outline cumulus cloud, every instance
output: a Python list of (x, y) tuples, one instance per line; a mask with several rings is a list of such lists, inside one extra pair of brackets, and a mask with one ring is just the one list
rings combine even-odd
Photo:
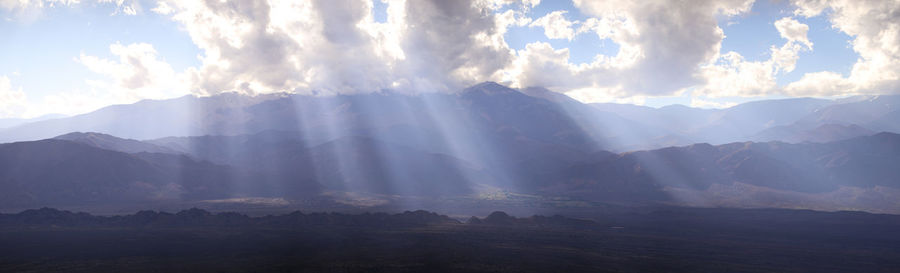
[(743, 56), (735, 52), (729, 52), (721, 55), (716, 62), (706, 65), (701, 68), (700, 74), (705, 80), (704, 84), (696, 86), (692, 94), (714, 97), (727, 96), (745, 96), (764, 95), (771, 91), (776, 85), (775, 79), (776, 65), (772, 60), (756, 62), (746, 61)]
[(424, 1), (390, 2), (392, 6), (396, 4), (402, 5), (403, 11), (388, 15), (402, 17), (400, 43), (406, 58), (398, 65), (401, 69), (395, 75), (410, 83), (412, 87), (419, 89), (433, 85), (435, 89), (455, 89), (465, 85), (488, 80), (496, 80), (500, 78), (500, 71), (513, 61), (513, 56), (502, 36), (501, 28), (497, 26), (494, 11), (479, 2), (430, 0)]
[(21, 117), (26, 110), (27, 106), (27, 101), (26, 94), (22, 91), (21, 87), (17, 88), (13, 88), (11, 81), (7, 76), (0, 76), (0, 118), (13, 117)]
[(26, 93), (21, 86), (14, 86), (12, 80), (8, 77), (4, 75), (0, 75), (0, 118), (31, 118), (51, 113), (68, 114), (66, 115), (78, 114), (93, 110), (108, 105), (113, 102), (109, 100), (111, 96), (108, 92), (96, 91), (87, 92), (76, 90), (69, 90), (62, 92), (48, 95), (38, 98), (30, 98)]
[(789, 17), (786, 17), (781, 19), (774, 22), (774, 25), (778, 31), (781, 37), (786, 39), (791, 42), (799, 42), (805, 45), (809, 48), (812, 48), (812, 44), (807, 37), (807, 33), (810, 28), (806, 25), (801, 23), (794, 19)]
[(98, 3), (105, 4), (115, 4), (116, 9), (111, 15), (121, 14), (130, 15), (136, 15), (143, 10), (138, 0), (97, 0)]
[[(609, 39), (619, 45), (619, 51), (615, 56), (597, 55), (590, 64), (575, 65), (567, 63), (568, 52), (563, 49), (554, 49), (546, 44), (535, 44), (517, 52), (518, 58), (508, 72), (515, 85), (523, 87), (533, 85), (548, 86), (581, 98), (600, 97), (616, 97), (669, 95), (683, 92), (684, 88), (703, 83), (701, 65), (717, 59), (724, 34), (717, 24), (716, 16), (732, 16), (749, 11), (753, 0), (730, 1), (726, 0), (695, 1), (690, 3), (678, 1), (589, 1), (575, 0), (575, 5), (581, 12), (594, 17), (585, 20), (573, 35), (583, 32), (593, 32), (601, 39)], [(570, 26), (562, 23), (563, 31), (548, 33), (568, 38)], [(559, 72), (550, 77), (536, 72), (542, 69)], [(546, 26), (557, 20), (552, 17), (543, 17)]]
[(151, 44), (137, 43), (126, 45), (117, 43), (110, 46), (110, 52), (119, 60), (111, 60), (83, 54), (76, 60), (92, 71), (104, 76), (109, 80), (92, 80), (87, 83), (93, 87), (110, 92), (119, 98), (118, 102), (132, 102), (137, 99), (154, 98), (166, 98), (185, 94), (187, 91), (178, 76), (167, 62), (159, 59), (158, 54)]
[(573, 29), (574, 22), (567, 20), (564, 16), (568, 11), (561, 10), (552, 12), (540, 18), (533, 21), (530, 25), (532, 27), (542, 27), (546, 36), (551, 39), (564, 39), (571, 40), (575, 37), (576, 33), (575, 29)]
[(36, 20), (42, 16), (44, 9), (48, 8), (73, 6), (85, 2), (89, 2), (101, 4), (115, 4), (115, 9), (111, 15), (119, 14), (134, 15), (141, 11), (141, 6), (138, 0), (99, 0), (93, 1), (71, 0), (0, 0), (0, 10), (5, 10), (12, 16), (3, 19), (10, 20), (14, 20), (26, 22), (30, 22)]
[(824, 96), (854, 93), (862, 94), (871, 93), (900, 93), (900, 1), (896, 0), (877, 1), (873, 0), (856, 1), (838, 0), (797, 0), (793, 2), (796, 7), (795, 14), (806, 17), (827, 16), (833, 27), (854, 38), (851, 43), (854, 51), (859, 54), (859, 58), (853, 66), (849, 75), (845, 77), (837, 73), (826, 71), (808, 73), (799, 80), (785, 87), (785, 93), (792, 95), (813, 95)]
[(748, 61), (740, 54), (736, 52), (729, 52), (718, 55), (712, 62), (700, 66), (699, 74), (704, 80), (703, 84), (695, 86), (692, 94), (712, 97), (735, 96), (758, 96), (771, 94), (779, 91), (776, 82), (776, 78), (779, 74), (793, 71), (801, 50), (811, 50), (812, 44), (806, 37), (808, 26), (788, 17), (776, 21), (774, 25), (783, 38), (787, 40), (781, 47), (770, 46), (770, 59), (762, 61)]
[(4, 0), (0, 0), (0, 10), (8, 12), (5, 16), (5, 20), (10, 21), (15, 20), (27, 22), (33, 21), (42, 15), (45, 8), (50, 8), (60, 6), (69, 6), (79, 3), (79, 0)]
[[(82, 55), (77, 60), (106, 79), (90, 82), (95, 89), (108, 89), (118, 96), (129, 98), (153, 98), (185, 93), (212, 94), (228, 91), (251, 93), (287, 91), (318, 94), (371, 92), (386, 88), (412, 92), (447, 91), (485, 80), (501, 81), (517, 87), (544, 86), (585, 101), (642, 100), (647, 97), (692, 94), (709, 97), (766, 95), (779, 92), (797, 95), (822, 95), (897, 90), (900, 71), (900, 21), (897, 1), (795, 0), (796, 14), (771, 23), (786, 43), (771, 46), (768, 60), (749, 61), (736, 52), (720, 52), (725, 32), (717, 25), (721, 18), (748, 13), (754, 0), (640, 1), (574, 0), (575, 7), (588, 18), (576, 22), (566, 18), (570, 11), (555, 11), (536, 19), (525, 15), (541, 1), (495, 0), (442, 1), (438, 0), (388, 0), (386, 22), (376, 22), (373, 17), (373, 4), (371, 0), (257, 1), (187, 1), (161, 0), (150, 9), (179, 23), (202, 52), (199, 66), (175, 72), (149, 44), (111, 45), (114, 60)], [(794, 70), (801, 51), (814, 48), (807, 35), (809, 27), (796, 19), (827, 15), (835, 28), (853, 37), (853, 49), (861, 55), (849, 76), (827, 71), (808, 74), (785, 87), (777, 87), (777, 76)], [(514, 27), (542, 27), (547, 38), (571, 40), (580, 35), (593, 35), (619, 46), (615, 55), (597, 55), (588, 63), (570, 64), (568, 48), (554, 48), (549, 43), (535, 42), (520, 50), (510, 49), (503, 36), (509, 28)], [(8, 11), (78, 3), (70, 0), (20, 1), (0, 0), (0, 6)], [(141, 2), (126, 0), (95, 0), (118, 7), (114, 13), (141, 14)]]
[[(185, 1), (168, 1), (160, 4), (153, 10), (170, 15), (183, 25), (196, 45), (204, 52), (201, 66), (187, 72), (193, 89), (202, 94), (212, 94), (224, 91), (237, 91), (251, 93), (284, 91), (330, 93), (370, 92), (386, 88), (405, 90), (451, 90), (466, 84), (499, 78), (497, 72), (511, 62), (511, 52), (503, 40), (502, 33), (506, 29), (497, 22), (504, 22), (490, 7), (497, 3), (480, 1), (389, 1), (387, 22), (379, 23), (372, 18), (372, 2), (368, 0), (321, 1), (242, 1), (233, 3)], [(517, 24), (513, 16), (508, 24)]]

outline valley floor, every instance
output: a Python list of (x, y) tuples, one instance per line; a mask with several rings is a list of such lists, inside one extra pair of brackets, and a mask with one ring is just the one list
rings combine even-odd
[[(5, 272), (821, 272), (899, 272), (900, 262), (900, 216), (849, 212), (821, 212), (798, 210), (688, 209), (673, 208), (654, 211), (596, 215), (591, 221), (561, 217), (514, 218), (501, 213), (465, 223), (423, 212), (408, 213), (390, 216), (322, 214), (245, 218), (195, 212), (174, 214), (142, 222), (129, 218), (108, 218), (43, 211), (4, 216), (0, 220), (0, 271)], [(136, 221), (144, 224), (122, 224)]]

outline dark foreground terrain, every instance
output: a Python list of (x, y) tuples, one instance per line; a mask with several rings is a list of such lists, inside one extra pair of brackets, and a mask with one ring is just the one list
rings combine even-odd
[(516, 218), (497, 211), (485, 218), (473, 218), (463, 221), (424, 211), (395, 214), (373, 214), (295, 213), (277, 216), (249, 217), (235, 213), (214, 214), (198, 209), (187, 210), (174, 214), (145, 211), (133, 215), (104, 217), (50, 209), (30, 210), (15, 214), (0, 214), (0, 271), (5, 272), (336, 272), (731, 272), (900, 272), (900, 216), (849, 212), (820, 212), (800, 210), (659, 208), (632, 212), (618, 212), (592, 216), (590, 220), (557, 216)]

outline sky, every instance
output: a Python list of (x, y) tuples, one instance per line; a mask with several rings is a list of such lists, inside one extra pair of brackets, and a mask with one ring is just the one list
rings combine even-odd
[(76, 115), (110, 105), (189, 95), (207, 96), (229, 91), (250, 94), (281, 92), (324, 95), (377, 92), (388, 89), (404, 93), (453, 92), (481, 81), (495, 81), (515, 88), (541, 86), (585, 102), (631, 103), (656, 107), (672, 104), (718, 109), (753, 100), (795, 97), (836, 97), (900, 93), (900, 0), (693, 0), (689, 1), (523, 0), (435, 0), (191, 1), (69, 0), (0, 0), (0, 118), (29, 118), (54, 113)]

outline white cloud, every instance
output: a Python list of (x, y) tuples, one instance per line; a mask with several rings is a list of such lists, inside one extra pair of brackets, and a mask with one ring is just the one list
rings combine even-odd
[[(4, 18), (9, 21), (16, 20), (16, 21), (29, 22), (35, 21), (43, 15), (43, 10), (47, 8), (62, 7), (68, 7), (82, 4), (83, 0), (0, 0), (0, 9), (8, 12), (13, 16)], [(141, 6), (138, 0), (92, 0), (84, 2), (89, 2), (103, 4), (115, 4), (115, 9), (110, 15), (120, 14), (135, 15), (141, 11)]]
[(576, 33), (572, 27), (574, 23), (566, 19), (564, 15), (568, 12), (564, 10), (552, 12), (540, 18), (533, 21), (530, 25), (532, 27), (542, 27), (546, 36), (551, 39), (564, 39), (571, 40), (575, 37)]
[(807, 17), (827, 15), (833, 27), (852, 37), (852, 49), (859, 54), (859, 58), (852, 68), (849, 76), (845, 77), (833, 72), (825, 71), (809, 73), (799, 80), (785, 87), (785, 93), (792, 95), (816, 95), (820, 96), (877, 93), (900, 93), (900, 1), (896, 0), (877, 1), (873, 0), (854, 1), (844, 0), (797, 0), (793, 2), (797, 7), (795, 14)]
[(10, 79), (5, 75), (0, 77), (0, 118), (15, 117), (21, 117), (24, 115), (27, 108), (27, 98), (21, 87), (17, 88), (13, 87)]
[[(483, 2), (477, 5), (479, 5), (487, 7), (494, 10), (498, 10), (509, 6), (513, 6), (513, 8), (518, 8), (522, 11), (526, 12), (540, 4), (542, 0), (480, 0)], [(382, 1), (388, 1), (384, 0)]]
[(501, 70), (511, 64), (513, 59), (513, 52), (507, 45), (503, 38), (503, 29), (497, 26), (494, 11), (477, 2), (431, 0), (421, 1), (391, 2), (391, 6), (400, 4), (404, 10), (390, 15), (404, 18), (397, 21), (401, 24), (400, 46), (406, 56), (405, 60), (398, 63), (394, 75), (410, 83), (410, 87), (419, 90), (454, 90), (463, 86), (487, 80), (499, 80), (502, 74)]
[(24, 92), (22, 86), (14, 87), (10, 78), (6, 76), (0, 76), (0, 118), (32, 118), (52, 113), (71, 115), (79, 114), (98, 109), (116, 102), (112, 93), (95, 90), (88, 92), (77, 90), (68, 90), (44, 96), (40, 98), (31, 98)]
[(4, 10), (8, 12), (11, 17), (6, 17), (6, 21), (14, 21), (12, 20), (27, 22), (33, 21), (41, 17), (45, 8), (50, 8), (60, 6), (69, 6), (80, 3), (80, 0), (0, 0), (0, 10)]
[[(493, 0), (447, 1), (433, 0), (387, 0), (387, 22), (374, 22), (371, 0), (305, 1), (161, 1), (156, 3), (152, 10), (181, 24), (194, 43), (202, 50), (200, 66), (174, 72), (148, 44), (112, 45), (113, 60), (82, 55), (78, 60), (107, 79), (90, 81), (93, 89), (108, 89), (122, 99), (166, 97), (190, 91), (203, 95), (235, 90), (248, 93), (293, 91), (297, 92), (336, 93), (368, 92), (388, 88), (420, 92), (450, 90), (485, 80), (509, 82), (515, 87), (544, 86), (586, 101), (610, 101), (691, 93), (708, 97), (765, 95), (779, 92), (803, 95), (884, 92), (897, 89), (900, 76), (900, 24), (897, 0), (886, 1), (798, 0), (795, 16), (829, 16), (835, 28), (853, 37), (853, 49), (861, 54), (849, 77), (827, 71), (805, 75), (801, 80), (779, 89), (776, 77), (795, 69), (801, 51), (812, 50), (813, 42), (807, 36), (810, 27), (789, 16), (772, 23), (786, 43), (770, 47), (770, 59), (750, 62), (737, 52), (720, 52), (725, 33), (718, 25), (721, 19), (749, 12), (753, 0), (648, 1), (574, 0), (575, 7), (589, 18), (577, 22), (565, 18), (571, 11), (555, 11), (535, 20), (525, 15), (541, 1)], [(585, 32), (619, 46), (616, 55), (598, 55), (588, 63), (570, 64), (568, 48), (554, 48), (548, 43), (535, 42), (518, 51), (510, 49), (503, 36), (510, 26), (542, 27), (547, 38), (571, 40)], [(0, 7), (13, 11), (51, 5), (71, 5), (79, 1), (20, 1), (0, 0)], [(140, 1), (118, 0), (91, 0), (117, 6), (117, 13), (140, 14)]]
[(569, 53), (568, 49), (554, 49), (550, 44), (541, 42), (526, 44), (526, 48), (517, 52), (517, 57), (511, 69), (507, 71), (513, 77), (505, 80), (516, 82), (520, 87), (535, 86), (541, 86), (555, 90), (568, 90), (582, 86), (589, 85), (590, 81), (586, 78), (580, 77), (576, 73), (577, 67), (568, 63)]
[(776, 78), (779, 74), (793, 71), (801, 50), (812, 50), (812, 44), (806, 37), (808, 26), (790, 18), (786, 17), (775, 22), (774, 24), (780, 35), (788, 41), (780, 47), (770, 46), (770, 59), (762, 61), (748, 61), (740, 54), (736, 52), (729, 52), (719, 55), (711, 62), (700, 67), (699, 75), (704, 79), (704, 83), (693, 87), (693, 94), (712, 97), (735, 96), (760, 96), (779, 92), (776, 82)]
[(183, 24), (192, 39), (204, 53), (201, 66), (188, 71), (192, 89), (204, 95), (233, 90), (250, 93), (287, 91), (329, 93), (371, 92), (386, 88), (423, 91), (440, 90), (454, 90), (464, 85), (499, 78), (499, 71), (512, 61), (511, 51), (501, 36), (507, 25), (522, 24), (523, 19), (512, 14), (502, 16), (494, 14), (490, 7), (497, 3), (480, 1), (388, 1), (386, 23), (375, 22), (371, 12), (373, 6), (371, 0), (343, 0), (337, 1), (245, 1), (230, 3), (183, 1), (170, 1), (156, 9), (162, 13), (171, 12), (173, 19)]
[(854, 89), (854, 85), (840, 74), (835, 72), (825, 71), (804, 74), (800, 80), (790, 83), (785, 87), (785, 91), (790, 94), (797, 95), (813, 96), (820, 95), (834, 95), (838, 92), (842, 92)]
[(173, 13), (174, 9), (165, 2), (163, 1), (159, 1), (158, 3), (157, 1), (157, 6), (152, 9), (151, 10), (156, 13), (164, 15), (168, 15)]
[(714, 97), (729, 96), (745, 96), (764, 95), (776, 86), (775, 79), (775, 74), (776, 68), (771, 60), (767, 61), (757, 62), (746, 61), (743, 56), (735, 52), (729, 52), (722, 55), (717, 63), (712, 63), (701, 68), (700, 75), (705, 79), (705, 83), (695, 87), (692, 94)]
[(807, 37), (807, 33), (809, 29), (808, 25), (803, 24), (794, 19), (786, 17), (781, 19), (774, 22), (774, 24), (780, 35), (782, 37), (786, 39), (791, 42), (799, 42), (805, 45), (809, 48), (812, 48), (813, 44), (809, 41)]
[(526, 26), (533, 21), (530, 17), (526, 16), (520, 11), (510, 9), (506, 11), (495, 16), (496, 23), (499, 33), (505, 33), (510, 26)]
[(116, 9), (111, 15), (121, 14), (130, 15), (136, 15), (142, 11), (142, 7), (138, 0), (97, 0), (98, 3), (105, 4), (115, 4)]
[[(724, 35), (717, 24), (716, 15), (732, 16), (749, 11), (752, 0), (731, 1), (723, 0), (698, 1), (690, 4), (673, 1), (588, 1), (576, 0), (575, 5), (583, 13), (594, 17), (588, 19), (571, 35), (591, 31), (601, 39), (609, 39), (620, 47), (616, 56), (597, 55), (590, 64), (573, 65), (567, 62), (568, 51), (555, 49), (546, 44), (538, 44), (517, 52), (518, 58), (506, 73), (516, 86), (524, 87), (534, 85), (547, 86), (585, 100), (592, 98), (599, 100), (637, 96), (654, 96), (681, 93), (684, 89), (704, 82), (700, 66), (716, 59)], [(564, 29), (558, 36), (567, 37), (568, 33)]]
[(88, 81), (89, 85), (102, 90), (106, 90), (114, 95), (118, 103), (131, 102), (140, 99), (152, 98), (154, 99), (167, 98), (185, 94), (187, 91), (180, 76), (176, 74), (169, 64), (158, 58), (158, 54), (151, 44), (137, 43), (126, 45), (117, 43), (110, 46), (110, 52), (119, 60), (109, 60), (83, 54), (76, 60), (90, 70), (107, 77), (110, 81), (98, 81), (94, 80)]

